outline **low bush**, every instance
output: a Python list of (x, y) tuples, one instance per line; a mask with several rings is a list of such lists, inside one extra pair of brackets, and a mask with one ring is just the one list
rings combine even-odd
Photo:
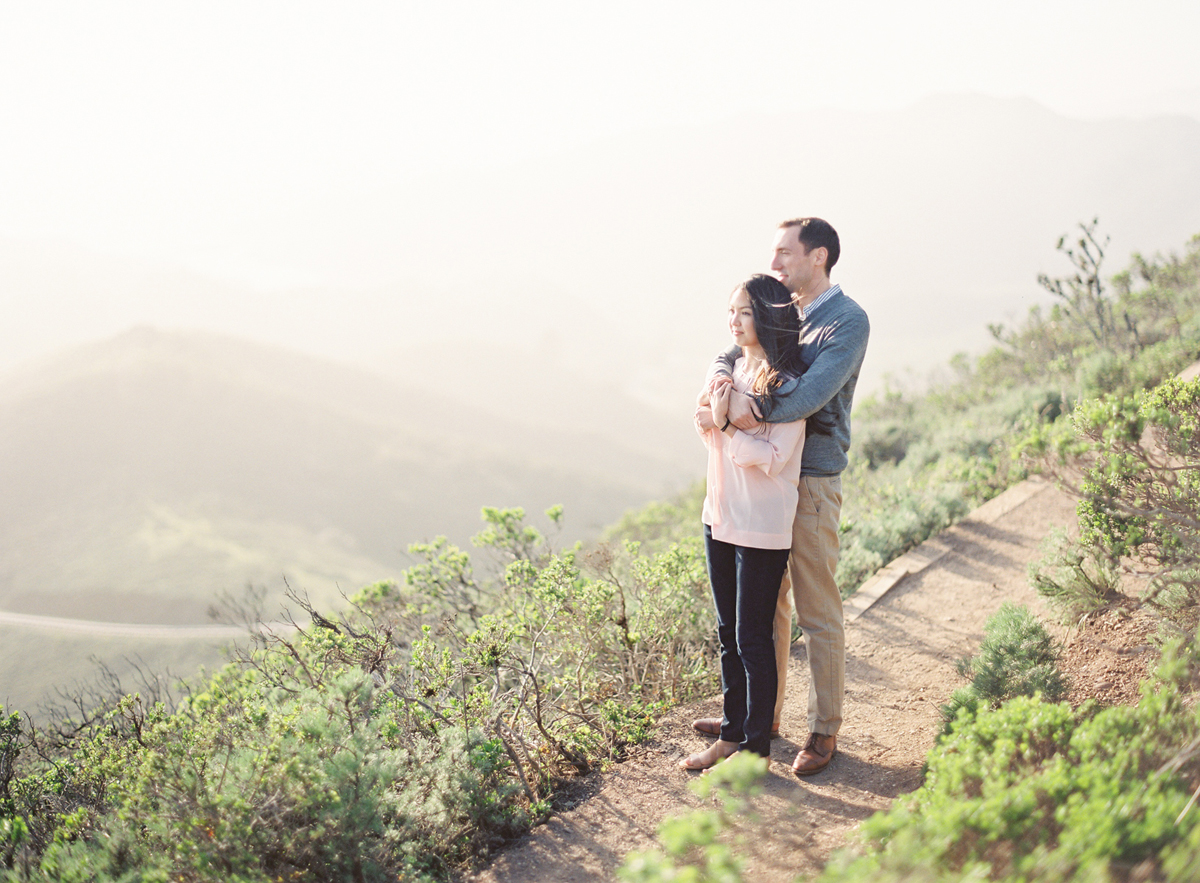
[(947, 734), (983, 708), (996, 708), (1012, 698), (1039, 695), (1053, 703), (1066, 695), (1067, 683), (1058, 665), (1059, 650), (1056, 643), (1045, 628), (1027, 608), (1006, 602), (985, 622), (985, 637), (976, 656), (958, 661), (958, 674), (970, 679), (970, 684), (955, 691), (950, 700), (941, 710), (945, 723), (943, 734)]
[(868, 578), (892, 560), (959, 520), (970, 511), (970, 503), (963, 495), (959, 485), (936, 489), (924, 494), (910, 492), (898, 495), (885, 505), (872, 517), (862, 522), (854, 522), (848, 517), (843, 519), (840, 530), (843, 548), (839, 556), (836, 578), (843, 597), (848, 597)]
[(702, 506), (705, 495), (705, 483), (702, 479), (668, 501), (654, 501), (625, 513), (619, 521), (605, 530), (601, 538), (603, 543), (620, 546), (628, 542), (637, 542), (643, 554), (655, 554), (666, 550), (673, 543), (685, 542), (700, 535)]
[(136, 695), (123, 696), (103, 715), (50, 733), (21, 727), (16, 716), (0, 727), (0, 880), (434, 880), (475, 861), (546, 814), (562, 780), (619, 756), (623, 746), (646, 737), (662, 708), (714, 690), (715, 635), (701, 548), (694, 538), (647, 557), (632, 543), (591, 553), (554, 551), (518, 510), (488, 509), (477, 544), (497, 560), (495, 575), (479, 577), (468, 554), (440, 540), (414, 548), (422, 560), (398, 582), (367, 586), (335, 621), (296, 598), (313, 622), (306, 630), (262, 630), (234, 665), (188, 686), (177, 707), (145, 706)]
[[(91, 798), (67, 814), (38, 814), (38, 803), (45, 795), (44, 781), (29, 779), (18, 790), (20, 817), (33, 821), (29, 852), (13, 869), (12, 880), (46, 876), (116, 881), (130, 875), (193, 880), (343, 880), (424, 879), (477, 854), (527, 824), (524, 808), (514, 801), (503, 752), (479, 734), (447, 727), (438, 737), (396, 746), (389, 738), (390, 723), (368, 674), (346, 670), (321, 688), (264, 695), (231, 669), (174, 715), (147, 711), (132, 742), (101, 730), (55, 772), (62, 782), (94, 784)], [(121, 712), (142, 714), (131, 697)]]
[(929, 753), (927, 778), (919, 790), (862, 825), (864, 852), (844, 854), (830, 864), (820, 879), (825, 883), (849, 883), (853, 881), (950, 880), (1038, 881), (1193, 879), (1200, 864), (1200, 815), (1192, 798), (1200, 786), (1200, 717), (1182, 692), (1191, 688), (1195, 662), (1193, 648), (1181, 653), (1176, 644), (1153, 679), (1145, 682), (1138, 706), (1074, 711), (1065, 703), (1055, 704), (1038, 697), (1019, 697), (964, 721)]
[(1073, 624), (1089, 614), (1122, 600), (1119, 564), (1110, 558), (1097, 546), (1083, 544), (1071, 537), (1062, 528), (1056, 528), (1044, 540), (1041, 547), (1042, 556), (1030, 564), (1028, 570), (1030, 583), (1038, 593), (1049, 600), (1061, 613), (1065, 621)]
[(1200, 380), (1187, 382), (1171, 378), (1151, 390), (1131, 396), (1107, 396), (1080, 403), (1069, 426), (1031, 438), (1027, 449), (1080, 491), (1078, 540), (1057, 539), (1045, 559), (1032, 570), (1035, 587), (1060, 605), (1067, 616), (1076, 616), (1118, 598), (1122, 571), (1147, 579), (1145, 592), (1134, 601), (1155, 612), (1176, 636), (1193, 633), (1200, 619), (1200, 528), (1195, 516), (1200, 509)]

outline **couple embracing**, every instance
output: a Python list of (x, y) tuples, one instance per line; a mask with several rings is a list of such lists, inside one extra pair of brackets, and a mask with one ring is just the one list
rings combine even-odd
[(785, 688), (793, 609), (803, 630), (811, 675), (808, 709), (809, 736), (791, 767), (798, 776), (820, 772), (833, 758), (842, 717), (845, 661), (842, 603), (835, 578), (839, 547), (840, 475), (847, 463), (852, 400), (870, 332), (867, 316), (829, 277), (841, 251), (837, 231), (821, 218), (802, 218), (782, 222), (776, 235), (770, 276), (756, 275), (734, 290), (729, 304), (729, 326), (735, 345), (716, 358), (695, 414), (695, 424), (709, 451), (706, 495), (703, 512), (709, 576), (716, 608), (721, 654), (723, 717), (695, 720), (694, 729), (719, 738), (709, 747), (680, 761), (683, 769), (702, 770), (741, 749), (769, 757), (770, 739), (778, 732)]

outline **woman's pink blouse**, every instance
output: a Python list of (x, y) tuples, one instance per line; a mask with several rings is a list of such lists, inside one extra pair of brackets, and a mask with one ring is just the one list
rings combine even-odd
[[(708, 448), (707, 490), (701, 519), (710, 526), (713, 538), (730, 544), (765, 549), (791, 548), (792, 526), (798, 502), (798, 484), (805, 433), (805, 420), (784, 424), (764, 424), (752, 433), (738, 430), (732, 438), (715, 429), (700, 432)], [(749, 380), (740, 370), (744, 362), (740, 358), (733, 374), (734, 390), (745, 393), (749, 388)]]

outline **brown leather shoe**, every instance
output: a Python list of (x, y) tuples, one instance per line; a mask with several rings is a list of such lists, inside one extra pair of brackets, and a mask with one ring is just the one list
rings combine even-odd
[(827, 735), (812, 733), (804, 747), (798, 754), (792, 765), (792, 771), (799, 776), (815, 774), (828, 766), (836, 752), (836, 735)]
[[(692, 727), (698, 732), (710, 736), (720, 736), (722, 722), (722, 718), (701, 718), (693, 721)], [(779, 737), (779, 729), (775, 728), (769, 734), (769, 739), (775, 739)]]

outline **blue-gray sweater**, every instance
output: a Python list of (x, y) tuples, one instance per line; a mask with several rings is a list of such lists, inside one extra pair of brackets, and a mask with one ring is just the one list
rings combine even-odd
[[(851, 438), (851, 412), (854, 392), (869, 338), (869, 320), (862, 308), (842, 292), (814, 309), (800, 322), (800, 356), (807, 369), (801, 377), (786, 382), (768, 396), (756, 397), (756, 403), (766, 422), (785, 423), (817, 415), (816, 421), (810, 421), (802, 457), (801, 475), (837, 476), (845, 469)], [(711, 373), (731, 374), (734, 362), (741, 354), (741, 347), (733, 347), (715, 359)], [(822, 431), (814, 423), (826, 427)]]

